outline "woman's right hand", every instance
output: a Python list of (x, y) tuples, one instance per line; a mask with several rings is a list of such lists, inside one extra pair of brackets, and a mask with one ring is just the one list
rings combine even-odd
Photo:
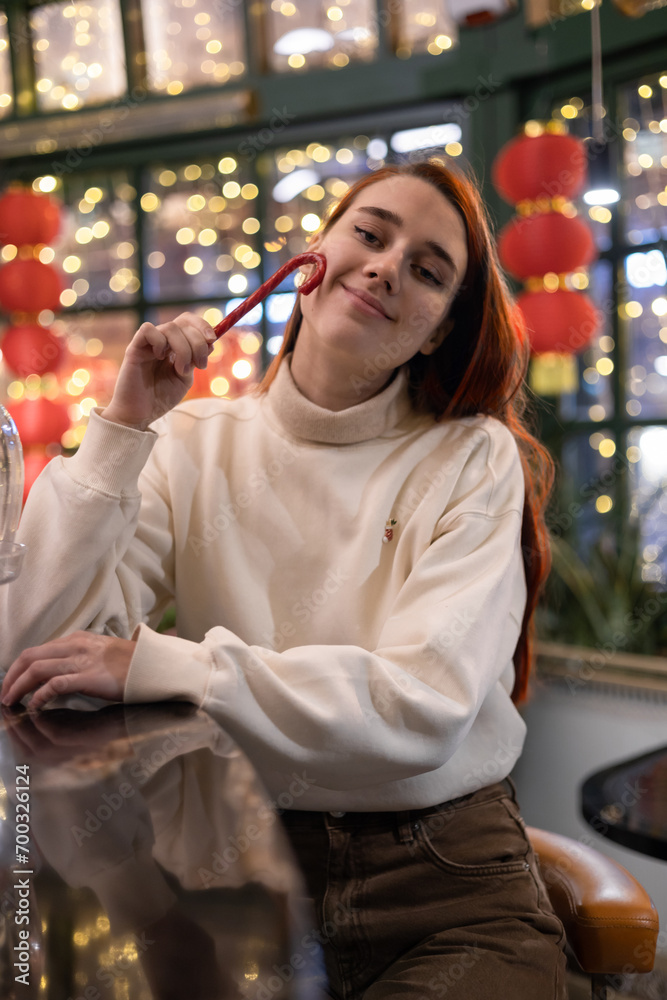
[(187, 311), (181, 314), (173, 321), (155, 326), (147, 322), (140, 327), (127, 348), (110, 403), (102, 412), (103, 418), (144, 431), (155, 420), (177, 405), (192, 385), (194, 367), (205, 369), (216, 339), (214, 329), (201, 317)]

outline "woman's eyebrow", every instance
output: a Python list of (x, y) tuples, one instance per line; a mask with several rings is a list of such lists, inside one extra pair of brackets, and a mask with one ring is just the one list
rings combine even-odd
[[(393, 225), (399, 228), (403, 226), (403, 218), (394, 211), (380, 207), (370, 206), (356, 206), (358, 211), (365, 212)], [(453, 271), (456, 276), (457, 269), (453, 259), (449, 253), (439, 243), (426, 239), (425, 244), (434, 254), (445, 262)]]

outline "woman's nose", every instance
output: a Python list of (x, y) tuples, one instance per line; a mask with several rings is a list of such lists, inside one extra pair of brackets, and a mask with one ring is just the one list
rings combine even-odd
[(395, 254), (388, 253), (380, 254), (374, 256), (373, 260), (369, 262), (364, 270), (369, 278), (377, 277), (385, 286), (387, 291), (396, 292), (400, 286), (400, 263)]

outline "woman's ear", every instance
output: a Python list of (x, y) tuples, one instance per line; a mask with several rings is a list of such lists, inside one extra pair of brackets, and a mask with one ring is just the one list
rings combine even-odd
[(421, 348), (419, 352), (427, 356), (433, 354), (441, 345), (453, 327), (453, 319), (446, 318)]

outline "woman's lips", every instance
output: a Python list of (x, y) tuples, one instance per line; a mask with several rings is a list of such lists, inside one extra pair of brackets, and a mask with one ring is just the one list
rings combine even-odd
[(372, 296), (368, 293), (345, 286), (341, 281), (341, 285), (351, 303), (362, 312), (369, 316), (391, 319), (384, 310), (380, 303)]

